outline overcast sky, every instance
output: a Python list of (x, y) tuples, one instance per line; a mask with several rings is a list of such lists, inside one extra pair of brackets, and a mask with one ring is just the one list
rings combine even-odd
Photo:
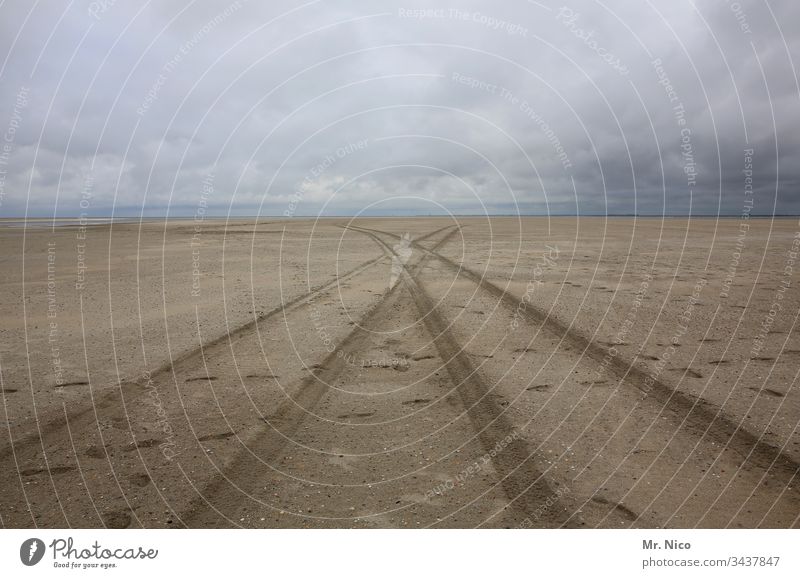
[(450, 1), (176, 2), (9, 0), (0, 9), (0, 216), (157, 215), (191, 216), (203, 205), (214, 215), (436, 214), (446, 211), (464, 214), (741, 214), (744, 210), (759, 214), (800, 213), (800, 1), (665, 1)]

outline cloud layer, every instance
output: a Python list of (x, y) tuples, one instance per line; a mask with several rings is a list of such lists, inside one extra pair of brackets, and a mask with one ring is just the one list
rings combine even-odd
[(800, 53), (800, 4), (790, 1), (569, 2), (384, 1), (254, 2), (152, 2), (145, 5), (108, 0), (63, 2), (6, 2), (0, 9), (0, 204), (0, 216), (192, 215), (202, 203), (215, 215), (464, 214), (765, 214), (800, 213), (800, 88), (795, 67)]

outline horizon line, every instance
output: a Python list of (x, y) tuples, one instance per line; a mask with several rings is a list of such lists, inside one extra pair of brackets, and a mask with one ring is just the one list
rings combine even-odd
[[(109, 215), (40, 216), (33, 215), (25, 216), (8, 216), (0, 217), (0, 222), (7, 221), (15, 221), (34, 220), (38, 221), (119, 219), (134, 220), (189, 219), (200, 221), (211, 219), (252, 219), (263, 218), (292, 220), (297, 219), (361, 218), (400, 218), (409, 217), (432, 218), (464, 217), (481, 218), (485, 217), (524, 218), (567, 217), (590, 217), (594, 218), (611, 217), (650, 218), (679, 218), (683, 217), (708, 218), (716, 217), (725, 218), (743, 218), (742, 213), (678, 213), (674, 214), (596, 213), (581, 214), (575, 213), (527, 214), (502, 213), (486, 214), (463, 213), (441, 214), (381, 214), (363, 215), (348, 214), (336, 215), (296, 215), (288, 216), (281, 214), (243, 215), (204, 215), (200, 217), (188, 214), (143, 216)], [(772, 214), (750, 214), (744, 219), (751, 218), (800, 217), (800, 213), (778, 213)]]

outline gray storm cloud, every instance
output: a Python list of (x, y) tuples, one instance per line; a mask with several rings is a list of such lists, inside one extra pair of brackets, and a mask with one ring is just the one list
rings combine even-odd
[(6, 2), (0, 8), (0, 204), (0, 216), (155, 215), (192, 215), (201, 201), (216, 215), (417, 214), (457, 213), (592, 214), (741, 214), (746, 206), (745, 184), (752, 184), (753, 214), (800, 213), (800, 89), (795, 67), (798, 60), (800, 8), (794, 1), (597, 2), (383, 2), (163, 2), (142, 4), (101, 0), (69, 4), (45, 0), (36, 3)]

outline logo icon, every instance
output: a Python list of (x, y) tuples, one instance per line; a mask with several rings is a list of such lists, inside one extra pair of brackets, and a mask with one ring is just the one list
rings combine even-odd
[(20, 548), (20, 558), (23, 564), (27, 566), (33, 566), (40, 562), (45, 553), (45, 545), (43, 541), (37, 538), (30, 538), (23, 542)]
[(411, 247), (411, 239), (410, 234), (406, 232), (402, 236), (399, 242), (393, 246), (394, 255), (392, 257), (390, 282), (389, 287), (394, 287), (401, 277), (403, 269), (411, 257), (413, 250)]

